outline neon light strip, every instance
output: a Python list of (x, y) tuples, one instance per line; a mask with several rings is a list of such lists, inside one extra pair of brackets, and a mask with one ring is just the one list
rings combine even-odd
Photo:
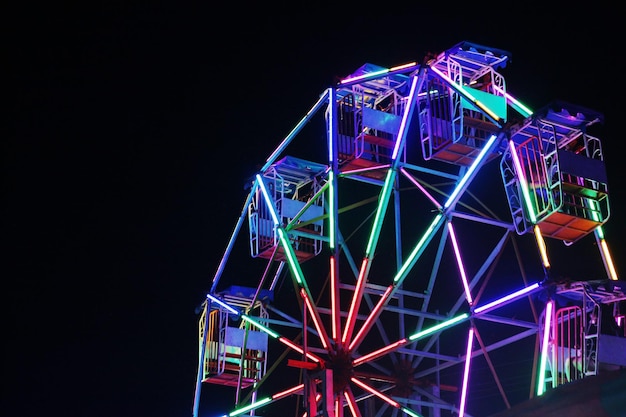
[(448, 199), (444, 205), (444, 208), (447, 208), (451, 205), (456, 201), (458, 196), (465, 186), (465, 185), (490, 150), (497, 138), (497, 135), (492, 135), (484, 146), (479, 154), (457, 185), (453, 192)]
[(380, 197), (374, 221), (366, 249), (366, 257), (370, 258), (382, 225), (382, 219), (388, 205), (389, 197), (393, 181), (395, 177), (395, 170), (388, 170), (383, 187), (380, 194)]
[(352, 417), (359, 417), (360, 415), (356, 401), (351, 391), (352, 390), (344, 390), (343, 392), (346, 403), (351, 413)]
[(365, 276), (368, 265), (368, 258), (363, 258), (362, 264), (354, 292), (343, 334), (342, 343), (345, 343), (351, 337), (356, 322), (356, 318), (361, 301), (366, 281)]
[(403, 166), (400, 170), (406, 177), (410, 181), (439, 209), (443, 208), (442, 207), (440, 203), (421, 185), (418, 181), (413, 178), (413, 176), (408, 173), (404, 167)]
[(361, 381), (354, 377), (351, 377), (351, 381), (358, 386), (364, 390), (369, 392), (374, 395), (396, 408), (400, 408), (401, 406), (400, 404), (391, 398), (383, 394), (377, 390), (367, 385)]
[(431, 70), (436, 73), (448, 83), (451, 85), (462, 95), (469, 101), (473, 103), (486, 113), (488, 113), (491, 118), (496, 121), (501, 125), (501, 118), (493, 112), (481, 102), (463, 88), (463, 86), (455, 82), (450, 78), (435, 67), (430, 67)]
[(619, 278), (618, 276), (612, 260), (611, 254), (610, 254), (608, 246), (605, 240), (601, 238), (600, 242), (600, 246), (607, 266), (609, 270), (610, 278), (612, 280), (618, 280)]
[(292, 246), (284, 230), (280, 225), (276, 211), (262, 177), (257, 173), (256, 178), (261, 190), (269, 211), (273, 218), (278, 235), (282, 245), (290, 267), (295, 278), (299, 285), (306, 286), (305, 282)]
[(305, 384), (301, 384), (286, 390), (275, 394), (270, 398), (273, 400), (277, 400), (285, 397), (295, 393), (304, 389)]
[(534, 225), (536, 222), (536, 216), (533, 209), (528, 189), (528, 185), (516, 150), (515, 145), (513, 141), (509, 141), (509, 146), (517, 175), (519, 180), (527, 210), (531, 221)]
[(464, 288), (467, 301), (470, 306), (473, 302), (466, 275), (465, 270), (461, 257), (460, 251), (452, 222), (448, 222), (448, 228), (450, 233), (450, 237), (452, 242), (459, 271), (461, 275), (462, 281)]
[(402, 405), (400, 409), (405, 413), (412, 417), (423, 417), (423, 416), (403, 406)]
[(329, 173), (329, 181), (328, 179), (329, 187), (328, 199), (329, 203), (329, 245), (331, 250), (335, 249), (336, 244), (335, 223), (335, 203), (336, 205), (335, 196), (335, 176), (334, 171), (330, 170)]
[(240, 312), (218, 298), (207, 293), (207, 297), (217, 304), (223, 307), (233, 314), (239, 315), (242, 313)]
[(353, 360), (353, 366), (357, 366), (363, 363), (377, 358), (382, 356), (387, 353), (409, 342), (407, 338), (404, 338), (393, 343), (387, 346), (360, 357)]
[(473, 311), (475, 314), (482, 313), (489, 311), (499, 306), (506, 304), (522, 297), (523, 296), (528, 294), (539, 288), (540, 284), (538, 282), (524, 288), (498, 299), (479, 307), (475, 308)]
[(539, 249), (543, 264), (546, 269), (550, 269), (550, 263), (547, 255), (547, 251), (545, 241), (541, 233), (541, 231), (538, 225), (535, 225), (533, 229), (534, 229), (534, 233)]
[(527, 117), (531, 116), (533, 113), (530, 109), (523, 104), (514, 97), (508, 93), (503, 94), (508, 102), (509, 101), (511, 104), (522, 116)]
[(346, 78), (340, 81), (340, 84), (344, 84), (351, 83), (355, 81), (363, 80), (376, 77), (387, 73), (396, 71), (412, 67), (416, 65), (416, 62), (412, 62), (410, 63), (394, 67), (390, 69), (383, 69), (369, 73), (357, 76), (350, 78)]
[(299, 291), (302, 297), (309, 312), (319, 336), (324, 349), (328, 349), (329, 345), (327, 339), (327, 335), (324, 329), (321, 325), (318, 311), (314, 308), (304, 288)]
[(399, 283), (407, 274), (409, 269), (416, 260), (418, 255), (421, 251), (422, 247), (431, 239), (438, 229), (444, 219), (445, 219), (441, 213), (438, 213), (433, 220), (429, 226), (426, 232), (422, 237), (413, 250), (407, 259), (394, 278), (394, 284)]
[(260, 174), (256, 175), (257, 182), (262, 190), (262, 194), (265, 200), (266, 204), (274, 222), (275, 226), (280, 226), (280, 222), (277, 215), (275, 207), (269, 193), (267, 189), (264, 181)]
[[(304, 349), (290, 341), (290, 340), (286, 338), (281, 336), (278, 340), (287, 346), (291, 348), (301, 354), (304, 355)], [(307, 352), (305, 356), (317, 363), (321, 363), (321, 359), (309, 352)]]
[(279, 338), (279, 334), (273, 331), (267, 327), (261, 324), (257, 321), (249, 316), (245, 314), (241, 314), (241, 318), (246, 321), (263, 331), (274, 338), (278, 339)]
[(392, 154), (391, 158), (395, 162), (399, 152), (401, 142), (403, 142), (405, 134), (405, 130), (407, 125), (407, 120), (410, 112), (412, 112), (415, 92), (416, 91), (417, 81), (418, 78), (415, 75), (412, 80), (410, 91), (407, 101), (407, 106), (404, 111), (398, 133)]
[(463, 314), (448, 320), (442, 322), (436, 325), (429, 328), (416, 333), (408, 337), (408, 341), (415, 341), (428, 335), (447, 327), (449, 327), (462, 321), (469, 317), (467, 313), (463, 313)]
[(464, 417), (465, 413), (468, 383), (469, 379), (470, 364), (471, 360), (472, 350), (474, 335), (474, 329), (470, 327), (469, 331), (467, 343), (467, 347), (465, 364), (460, 404), (459, 417)]
[[(539, 378), (537, 390), (537, 395), (540, 396), (545, 392), (545, 376), (547, 364), (548, 346), (550, 339), (551, 324), (552, 320), (553, 301), (551, 299), (546, 306), (546, 313), (544, 327), (543, 341), (540, 362), (539, 374)], [(553, 377), (557, 377), (554, 374)]]
[(246, 406), (234, 411), (227, 415), (230, 417), (234, 417), (242, 414), (247, 412), (248, 411), (258, 408), (272, 401), (271, 397), (267, 397), (255, 402), (250, 404)]
[(339, 285), (338, 278), (336, 272), (335, 257), (331, 255), (330, 260), (330, 265), (331, 303), (332, 339), (336, 342), (338, 341), (338, 336), (340, 325), (340, 313), (338, 304), (339, 292)]
[(348, 348), (349, 351), (351, 351), (357, 347), (365, 336), (374, 323), (377, 319), (383, 307), (386, 303), (390, 294), (394, 287), (390, 285), (382, 295), (377, 304), (371, 311), (369, 316), (366, 320), (357, 334), (353, 339)]

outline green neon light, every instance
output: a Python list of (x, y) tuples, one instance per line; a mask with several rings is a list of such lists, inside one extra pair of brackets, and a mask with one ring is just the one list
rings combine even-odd
[(603, 239), (605, 238), (604, 235), (603, 228), (600, 226), (598, 226), (595, 230), (596, 233), (599, 239)]
[(274, 338), (279, 338), (278, 334), (267, 327), (259, 323), (255, 320), (246, 315), (242, 314), (241, 318), (246, 321), (263, 331)]
[(298, 264), (297, 260), (290, 243), (286, 236), (284, 231), (282, 228), (278, 228), (278, 234), (282, 245), (285, 251), (286, 257), (287, 255), (287, 260), (290, 266), (298, 284), (303, 285), (303, 278), (300, 270), (297, 266)]
[(255, 409), (261, 406), (270, 402), (271, 402), (271, 397), (267, 397), (265, 398), (234, 411), (227, 415), (230, 417), (234, 417), (242, 414), (250, 410)]
[(445, 321), (425, 330), (423, 330), (415, 334), (408, 337), (409, 340), (412, 341), (416, 340), (433, 333), (446, 327), (448, 327), (465, 319), (468, 317), (468, 313), (464, 313), (456, 317)]
[(423, 417), (422, 415), (417, 413), (412, 410), (405, 407), (401, 407), (401, 410), (408, 415), (412, 417)]
[(377, 210), (373, 226), (366, 249), (366, 257), (370, 257), (373, 246), (382, 226), (382, 219), (384, 212), (387, 208), (388, 198), (390, 192), (392, 180), (393, 180), (395, 171), (390, 169), (387, 174), (383, 188), (381, 192), (381, 196)]
[(537, 389), (537, 396), (541, 396), (545, 391), (545, 374), (547, 366), (548, 346), (550, 331), (553, 305), (553, 301), (549, 301), (546, 306), (546, 311), (544, 327), (543, 341), (541, 355), (540, 359), (539, 376), (538, 384)]
[(411, 265), (425, 243), (430, 239), (443, 218), (443, 216), (440, 212), (434, 219), (428, 228), (426, 232), (417, 244), (407, 259), (394, 278), (394, 283), (400, 280)]

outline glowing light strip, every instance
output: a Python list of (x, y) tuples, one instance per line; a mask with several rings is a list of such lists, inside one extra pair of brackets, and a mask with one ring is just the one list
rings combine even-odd
[(546, 246), (545, 241), (541, 233), (541, 231), (538, 225), (535, 225), (533, 229), (534, 229), (534, 233), (539, 249), (543, 264), (546, 269), (550, 269), (550, 263), (547, 254), (547, 250)]
[(423, 417), (422, 415), (415, 412), (414, 411), (403, 406), (402, 405), (400, 409), (405, 413), (412, 417)]
[[(552, 317), (553, 303), (554, 303), (551, 299), (546, 306), (546, 313), (544, 327), (543, 341), (540, 362), (539, 377), (537, 391), (537, 395), (540, 396), (545, 392), (545, 374), (547, 365), (548, 347), (550, 336), (550, 332), (552, 323)], [(556, 375), (552, 376), (556, 378)]]
[(301, 272), (297, 259), (290, 242), (285, 232), (282, 228), (278, 228), (277, 231), (286, 256), (289, 264), (297, 282), (301, 285), (305, 285), (304, 279)]
[(491, 118), (495, 120), (500, 124), (502, 119), (497, 115), (493, 112), (484, 104), (477, 99), (471, 94), (463, 88), (463, 86), (455, 82), (450, 78), (435, 67), (430, 67), (430, 69), (436, 73), (448, 83), (461, 93), (465, 98), (473, 103), (486, 113), (488, 113)]
[(492, 135), (482, 149), (463, 177), (461, 179), (452, 193), (444, 205), (444, 208), (448, 208), (452, 203), (456, 201), (458, 194), (462, 191), (466, 184), (485, 157), (498, 137), (496, 135)]
[(509, 141), (509, 146), (517, 175), (519, 180), (527, 210), (531, 221), (534, 225), (536, 222), (536, 216), (533, 209), (528, 189), (528, 185), (516, 150), (515, 145), (513, 141)]
[(356, 401), (350, 390), (344, 390), (343, 392), (346, 403), (351, 413), (352, 417), (359, 417), (360, 415)]
[(467, 343), (466, 357), (464, 371), (460, 404), (459, 417), (464, 417), (465, 413), (468, 383), (469, 379), (469, 375), (471, 358), (473, 344), (474, 334), (474, 329), (470, 327), (469, 331)]
[(522, 103), (519, 101), (514, 97), (508, 93), (505, 93), (504, 95), (507, 101), (511, 102), (513, 107), (525, 117), (529, 117), (533, 114), (532, 110), (531, 110)]
[(295, 393), (304, 389), (305, 384), (301, 384), (281, 392), (275, 394), (270, 398), (273, 400), (277, 400), (285, 397)]
[(328, 195), (329, 207), (329, 245), (331, 250), (335, 249), (336, 244), (335, 221), (335, 203), (336, 205), (335, 196), (335, 176), (334, 171), (330, 170), (329, 173), (329, 191)]
[(271, 198), (263, 180), (261, 176), (257, 173), (256, 178), (261, 190), (269, 211), (273, 218), (278, 235), (282, 245), (290, 267), (298, 284), (305, 286), (305, 282), (292, 246), (284, 230), (280, 225), (279, 219)]
[(264, 198), (269, 211), (273, 219), (275, 226), (279, 226), (280, 224), (273, 202), (267, 189), (263, 179), (258, 173), (256, 176), (257, 182), (262, 190), (262, 194)]
[(442, 207), (440, 203), (421, 185), (418, 181), (413, 178), (413, 176), (408, 173), (404, 167), (403, 166), (400, 170), (406, 177), (410, 181), (439, 209), (443, 208)]
[(364, 258), (361, 267), (354, 292), (342, 338), (342, 343), (346, 343), (351, 336), (356, 322), (356, 318), (361, 302), (365, 284), (366, 282), (365, 275), (368, 268), (368, 258)]
[(233, 314), (239, 315), (242, 313), (230, 306), (229, 305), (218, 298), (207, 293), (207, 297), (217, 304), (223, 307)]
[(371, 310), (370, 314), (366, 320), (357, 334), (349, 345), (348, 350), (351, 351), (357, 347), (365, 336), (374, 323), (377, 319), (390, 294), (394, 287), (390, 285), (382, 295), (375, 307)]
[[(304, 349), (290, 341), (290, 340), (286, 338), (281, 336), (278, 340), (287, 346), (291, 348), (301, 354), (304, 355)], [(321, 363), (321, 359), (309, 352), (307, 352), (306, 355), (307, 357), (317, 363)]]
[(335, 257), (331, 255), (330, 260), (330, 264), (331, 302), (332, 339), (336, 342), (338, 341), (338, 334), (340, 326), (339, 296), (339, 285), (338, 278), (336, 272)]
[(618, 276), (612, 260), (611, 254), (610, 254), (608, 246), (605, 240), (601, 238), (600, 242), (600, 246), (604, 257), (606, 261), (606, 264), (609, 270), (611, 280), (618, 280), (619, 278)]
[(398, 155), (399, 149), (404, 136), (408, 117), (413, 108), (414, 97), (416, 89), (418, 77), (414, 76), (412, 80), (410, 91), (407, 102), (408, 104), (404, 111), (398, 133), (392, 154), (391, 158), (394, 162)]
[(324, 349), (328, 349), (329, 345), (327, 339), (327, 335), (324, 328), (321, 326), (319, 314), (317, 310), (313, 306), (304, 288), (303, 287), (300, 291), (302, 297), (313, 321), (314, 325), (317, 330), (320, 339)]
[(241, 318), (246, 321), (263, 331), (274, 338), (277, 339), (279, 338), (279, 334), (273, 331), (267, 327), (261, 324), (257, 321), (249, 316), (245, 314), (241, 314)]
[(400, 408), (401, 406), (400, 404), (391, 398), (383, 394), (377, 390), (367, 385), (361, 381), (354, 377), (351, 377), (351, 381), (356, 385), (363, 389), (363, 390), (367, 391), (381, 399), (396, 408)]
[(414, 341), (424, 337), (440, 330), (444, 328), (449, 327), (462, 321), (469, 317), (467, 313), (463, 313), (463, 314), (448, 320), (442, 322), (436, 325), (429, 328), (416, 333), (408, 337), (408, 341)]
[(392, 184), (395, 177), (395, 170), (388, 170), (382, 190), (381, 190), (379, 202), (374, 221), (366, 249), (365, 257), (370, 257), (373, 250), (373, 247), (376, 241), (382, 226), (382, 219), (387, 207)]
[(248, 411), (258, 408), (272, 401), (272, 397), (267, 397), (236, 410), (228, 414), (229, 417), (234, 417), (242, 414), (247, 412)]
[(497, 307), (513, 301), (522, 297), (523, 296), (528, 294), (539, 288), (540, 284), (535, 282), (534, 284), (507, 295), (501, 298), (481, 306), (474, 309), (473, 312), (477, 314), (486, 312), (491, 310)]
[(420, 252), (425, 243), (431, 239), (434, 234), (438, 229), (444, 219), (445, 219), (441, 213), (438, 213), (433, 220), (425, 233), (415, 247), (411, 253), (394, 278), (393, 282), (397, 283), (404, 277), (408, 270), (416, 260), (417, 256)]
[(383, 69), (365, 74), (349, 78), (346, 78), (340, 81), (340, 84), (345, 84), (361, 80), (377, 77), (377, 76), (411, 67), (415, 66), (417, 62), (410, 62), (412, 63), (405, 64), (388, 69)]
[(450, 237), (452, 242), (459, 271), (461, 275), (462, 281), (464, 288), (467, 301), (471, 305), (473, 301), (470, 291), (469, 286), (466, 275), (465, 270), (461, 257), (460, 251), (452, 222), (448, 222), (448, 228), (450, 233)]
[(353, 366), (357, 366), (363, 363), (377, 358), (409, 342), (407, 338), (404, 338), (393, 343), (387, 346), (377, 350), (369, 353), (353, 360)]

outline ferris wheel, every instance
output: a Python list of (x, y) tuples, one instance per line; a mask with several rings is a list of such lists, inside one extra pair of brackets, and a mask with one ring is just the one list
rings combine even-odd
[[(600, 139), (592, 133), (602, 122), (602, 115), (580, 106), (556, 101), (534, 112), (509, 93), (501, 70), (507, 65), (510, 53), (466, 41), (424, 61), (388, 68), (367, 63), (325, 91), (281, 141), (249, 183), (247, 195), (202, 308), (199, 321), (199, 365), (193, 415), (198, 417), (201, 394), (219, 385), (233, 388), (233, 405), (227, 416), (305, 416), (348, 417), (489, 415), (558, 385), (565, 358), (556, 359), (555, 323), (559, 299), (586, 299), (580, 314), (586, 315), (588, 305), (620, 303), (624, 298), (602, 229), (610, 216), (607, 182)], [(555, 264), (571, 262), (572, 256), (589, 258), (596, 285), (574, 284), (554, 277)]]

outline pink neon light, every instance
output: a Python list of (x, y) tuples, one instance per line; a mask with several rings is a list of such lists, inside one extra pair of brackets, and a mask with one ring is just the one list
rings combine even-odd
[(421, 192), (439, 209), (441, 209), (442, 205), (421, 185), (418, 181), (414, 179), (412, 175), (406, 171), (406, 169), (402, 167), (400, 170)]
[(303, 287), (301, 290), (301, 295), (309, 311), (314, 324), (317, 330), (322, 344), (325, 349), (328, 349), (328, 343), (327, 343), (324, 330), (318, 320), (318, 315), (317, 317), (316, 311), (313, 307), (309, 298)]
[(361, 356), (353, 361), (353, 366), (357, 366), (363, 363), (377, 358), (398, 347), (408, 343), (408, 339), (404, 338), (391, 344), (387, 346), (372, 352), (366, 355)]
[(342, 342), (345, 343), (351, 336), (355, 325), (357, 312), (361, 301), (365, 283), (365, 272), (367, 268), (368, 258), (363, 258), (362, 264), (353, 297), (345, 327), (342, 339)]
[(343, 391), (344, 397), (351, 413), (352, 417), (360, 417), (360, 413), (358, 410), (356, 401), (351, 390), (348, 389)]
[(470, 365), (473, 343), (474, 333), (474, 329), (470, 327), (469, 331), (467, 343), (466, 357), (465, 364), (463, 381), (462, 388), (460, 409), (459, 413), (459, 417), (464, 417), (465, 413), (466, 401), (467, 391), (469, 376)]
[[(281, 336), (278, 340), (299, 353), (304, 355), (304, 349), (298, 346), (286, 338)], [(314, 361), (315, 362), (320, 363), (321, 361), (322, 360), (309, 352), (307, 352), (306, 357)]]
[(396, 408), (400, 408), (400, 404), (392, 399), (393, 398), (388, 397), (380, 392), (358, 380), (352, 376), (351, 381), (354, 383), (358, 386), (376, 396), (388, 403)]
[(394, 287), (391, 284), (382, 295), (377, 304), (371, 312), (369, 316), (359, 331), (356, 336), (349, 345), (348, 350), (351, 351), (357, 347), (365, 336), (369, 330), (373, 325), (384, 305)]
[(277, 400), (281, 398), (283, 398), (299, 391), (304, 389), (304, 384), (300, 384), (287, 390), (277, 393), (272, 396), (272, 400)]
[(335, 265), (335, 260), (334, 256), (330, 256), (330, 269), (331, 291), (331, 310), (332, 332), (332, 337), (335, 342), (337, 342), (338, 336), (338, 329), (340, 325), (340, 318), (338, 306), (338, 298), (339, 294), (338, 285), (338, 281), (336, 276)]
[(456, 258), (458, 266), (465, 292), (468, 303), (472, 305), (473, 301), (469, 287), (465, 271), (464, 265), (462, 261), (460, 251), (453, 226), (451, 222), (448, 222), (448, 227)]

